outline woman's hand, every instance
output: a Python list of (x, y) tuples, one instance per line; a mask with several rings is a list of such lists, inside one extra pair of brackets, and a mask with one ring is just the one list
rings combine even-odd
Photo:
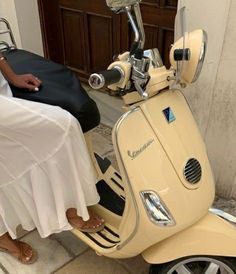
[(19, 88), (31, 90), (29, 91), (38, 91), (40, 86), (43, 83), (38, 78), (31, 74), (27, 74), (19, 75), (14, 72), (7, 62), (6, 58), (3, 57), (0, 52), (0, 70), (4, 76), (7, 81), (14, 86)]
[(15, 74), (9, 79), (8, 80), (13, 86), (24, 89), (28, 89), (30, 91), (38, 91), (40, 86), (42, 83), (42, 81), (38, 79), (38, 78), (31, 74), (28, 74), (20, 75)]

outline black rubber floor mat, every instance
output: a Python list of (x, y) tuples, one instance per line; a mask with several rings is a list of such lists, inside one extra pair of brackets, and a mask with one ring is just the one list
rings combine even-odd
[(104, 159), (101, 157), (96, 153), (94, 153), (95, 157), (100, 168), (103, 174), (105, 174), (105, 173), (108, 169), (110, 167), (111, 163), (109, 160), (110, 159), (104, 158)]
[(122, 216), (124, 211), (125, 203), (126, 202), (110, 188), (104, 180), (102, 180), (98, 182), (96, 186), (101, 199), (100, 200), (99, 204), (106, 208), (107, 209), (120, 216)]

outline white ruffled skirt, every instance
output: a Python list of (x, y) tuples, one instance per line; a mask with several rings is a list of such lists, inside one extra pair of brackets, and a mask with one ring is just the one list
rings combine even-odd
[(8, 97), (0, 95), (0, 107), (1, 111), (0, 120), (0, 236), (8, 231), (12, 238), (16, 238), (16, 229), (19, 224), (27, 230), (37, 229), (41, 237), (46, 237), (50, 234), (72, 229), (67, 220), (65, 212), (69, 208), (76, 208), (79, 215), (85, 220), (89, 219), (87, 207), (98, 203), (99, 197), (96, 188), (96, 176), (87, 149), (82, 131), (79, 124), (75, 118), (66, 111), (58, 107)]

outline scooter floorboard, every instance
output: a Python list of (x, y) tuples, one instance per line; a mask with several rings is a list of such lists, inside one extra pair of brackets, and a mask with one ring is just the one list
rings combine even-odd
[(106, 225), (102, 231), (95, 233), (90, 233), (82, 232), (73, 228), (72, 233), (83, 241), (87, 244), (92, 248), (96, 250), (104, 250), (109, 249), (115, 247), (118, 243), (119, 245), (120, 241), (118, 233), (115, 228), (110, 226), (111, 225), (106, 224)]
[(125, 205), (125, 194), (122, 179), (119, 173), (112, 166), (110, 161), (106, 158), (102, 159), (99, 155), (95, 154), (96, 159), (101, 170), (103, 175), (102, 174), (102, 178), (97, 184), (97, 189), (101, 199), (100, 200), (99, 204), (105, 208), (118, 215), (122, 217)]
[[(99, 252), (99, 249), (102, 253), (107, 251), (104, 251), (113, 248), (120, 242), (118, 231), (119, 224), (124, 211), (125, 203), (125, 194), (122, 179), (118, 171), (113, 168), (110, 161), (106, 157), (104, 159), (97, 154), (95, 154), (96, 159), (100, 168), (102, 174), (100, 179), (97, 185), (97, 189), (100, 196), (100, 201), (98, 205), (94, 206), (94, 211), (96, 212), (105, 219), (105, 226), (103, 230), (96, 233), (85, 233), (75, 229), (71, 232), (85, 242), (91, 247)], [(109, 223), (106, 221), (109, 220)]]

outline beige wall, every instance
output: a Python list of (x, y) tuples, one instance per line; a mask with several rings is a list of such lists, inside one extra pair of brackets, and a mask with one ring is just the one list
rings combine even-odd
[(22, 48), (36, 53), (43, 56), (43, 52), (42, 39), (40, 25), (39, 17), (37, 0), (15, 0), (16, 12), (18, 21), (20, 36), (21, 36)]
[(14, 36), (16, 40), (18, 47), (21, 47), (21, 40), (18, 23), (17, 19), (15, 3), (14, 0), (0, 0), (0, 17), (2, 17), (8, 20), (11, 26), (14, 33)]
[(43, 55), (43, 49), (41, 33), (40, 26), (38, 10), (37, 0), (0, 0), (0, 16), (6, 18), (10, 23), (12, 27), (17, 44), (18, 47), (27, 50), (31, 51), (40, 55)]
[(236, 12), (236, 1), (232, 0), (231, 3), (224, 43), (214, 89), (212, 99), (210, 117), (206, 135), (206, 139), (209, 149), (210, 156), (213, 164), (219, 192), (228, 197), (232, 197), (236, 198), (236, 56), (235, 52), (236, 48), (236, 20), (235, 16)]
[(235, 52), (236, 46), (236, 1), (230, 0), (197, 0), (182, 0), (180, 4), (185, 4), (188, 11), (188, 21), (190, 29), (200, 28), (207, 29), (209, 41), (205, 65), (201, 77), (197, 83), (187, 89), (185, 93), (189, 101), (206, 143), (216, 180), (218, 193), (227, 198), (232, 197), (236, 198), (236, 56)]

